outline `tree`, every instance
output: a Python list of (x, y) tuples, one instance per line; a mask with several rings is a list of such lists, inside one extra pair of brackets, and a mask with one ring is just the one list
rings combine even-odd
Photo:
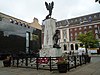
[(96, 46), (94, 45), (97, 44), (99, 41), (95, 39), (94, 35), (93, 35), (92, 31), (90, 31), (85, 34), (79, 34), (78, 36), (78, 40), (84, 44), (85, 45), (86, 53), (87, 55), (88, 53), (87, 48), (89, 48), (92, 44), (92, 46)]
[(100, 0), (95, 0), (95, 2), (99, 2), (100, 5)]

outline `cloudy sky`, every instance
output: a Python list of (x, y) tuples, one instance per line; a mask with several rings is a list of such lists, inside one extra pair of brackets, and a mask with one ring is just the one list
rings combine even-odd
[(48, 13), (48, 11), (46, 9), (45, 5), (45, 1), (49, 3), (50, 2), (54, 1), (54, 6), (52, 16), (54, 18), (58, 20), (56, 21), (67, 19), (76, 17), (90, 14), (98, 12), (100, 12), (100, 5), (99, 3), (95, 3), (95, 0), (0, 0), (0, 12), (4, 13), (11, 16), (15, 17), (28, 22), (32, 22), (34, 17), (38, 18), (39, 19), (39, 23), (41, 24), (43, 19), (45, 19), (45, 18)]

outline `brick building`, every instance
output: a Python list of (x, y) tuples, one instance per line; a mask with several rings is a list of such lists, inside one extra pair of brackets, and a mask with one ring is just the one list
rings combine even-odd
[[(60, 31), (61, 38), (60, 41), (62, 43), (60, 43), (64, 50), (65, 51), (72, 51), (77, 52), (78, 48), (79, 48), (79, 44), (80, 44), (77, 39), (78, 34), (83, 33), (85, 33), (91, 30), (94, 34), (94, 36), (95, 38), (100, 40), (100, 12), (96, 13), (95, 13), (87, 15), (77, 17), (69, 19), (61, 20), (62, 21), (57, 21), (56, 24), (57, 29), (61, 30)], [(44, 26), (41, 27), (44, 28)]]

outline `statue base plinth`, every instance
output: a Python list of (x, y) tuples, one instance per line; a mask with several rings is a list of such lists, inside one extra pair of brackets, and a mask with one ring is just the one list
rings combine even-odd
[(44, 48), (40, 50), (40, 57), (60, 57), (62, 54), (62, 49), (60, 48)]

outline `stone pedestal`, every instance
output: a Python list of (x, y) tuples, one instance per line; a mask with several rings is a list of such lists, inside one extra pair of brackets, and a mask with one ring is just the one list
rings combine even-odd
[(56, 20), (51, 18), (52, 19), (47, 19), (44, 21), (43, 22), (44, 26), (45, 24), (44, 35), (44, 48), (49, 48), (53, 46), (53, 36), (55, 33), (56, 27), (55, 22), (56, 24)]
[(44, 42), (43, 49), (40, 50), (40, 57), (51, 57), (49, 56), (54, 57), (56, 57), (61, 56), (62, 52), (63, 51), (59, 48), (60, 49), (54, 48), (53, 49), (54, 42), (53, 41), (53, 37), (55, 33), (56, 27), (56, 20), (52, 18), (48, 19), (47, 19), (43, 21), (44, 26), (45, 24), (44, 33)]
[(62, 49), (58, 48), (60, 49), (54, 48), (43, 48), (40, 52), (40, 57), (60, 57), (62, 54)]

